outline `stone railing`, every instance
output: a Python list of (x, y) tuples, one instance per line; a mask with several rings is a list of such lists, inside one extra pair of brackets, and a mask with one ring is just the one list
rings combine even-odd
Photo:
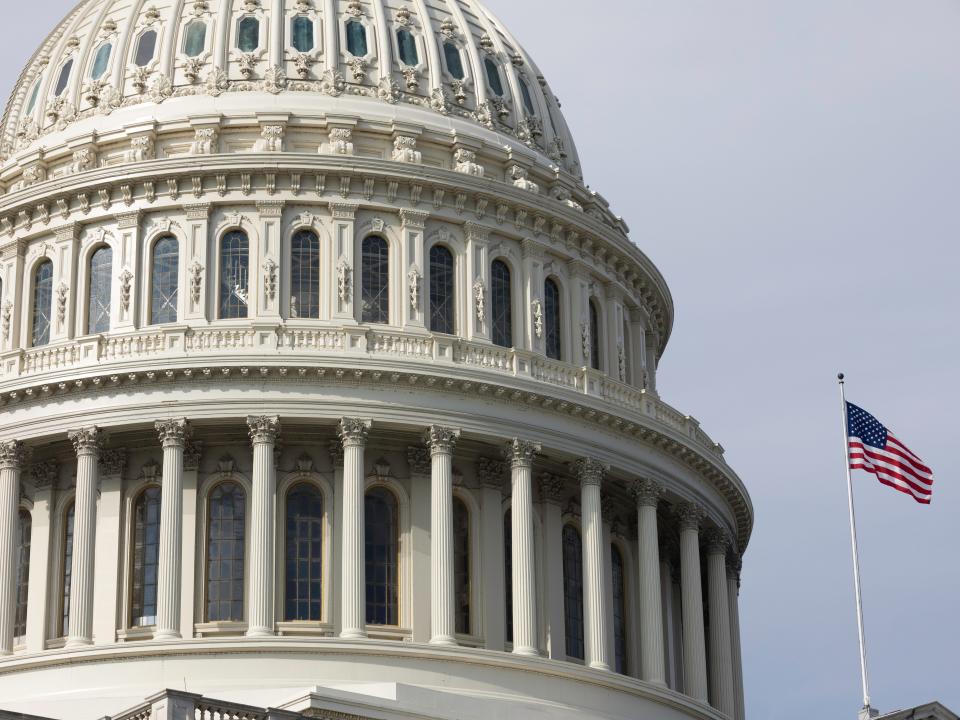
[(103, 720), (295, 720), (303, 717), (301, 714), (260, 708), (234, 703), (209, 699), (193, 693), (166, 690), (148, 698), (145, 702), (118, 715), (112, 716)]

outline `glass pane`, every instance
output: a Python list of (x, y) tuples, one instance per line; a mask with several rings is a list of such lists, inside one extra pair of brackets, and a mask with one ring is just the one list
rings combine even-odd
[(400, 59), (405, 65), (414, 66), (419, 63), (418, 52), (415, 37), (407, 30), (402, 28), (397, 31), (397, 39)]
[(88, 333), (92, 334), (108, 332), (110, 328), (110, 314), (112, 279), (112, 248), (104, 247), (95, 252), (91, 258), (90, 265), (88, 303)]
[(460, 80), (464, 79), (465, 75), (460, 50), (453, 44), (448, 42), (444, 44), (444, 53), (448, 71), (453, 78)]
[(559, 288), (555, 281), (548, 278), (545, 282), (544, 295), (544, 324), (546, 351), (547, 357), (557, 360), (561, 360), (562, 350), (561, 311), (560, 293)]
[(60, 619), (60, 637), (66, 637), (69, 633), (70, 594), (71, 586), (75, 504), (71, 502), (64, 519), (63, 549), (62, 558), (61, 612)]
[(583, 575), (581, 537), (576, 528), (571, 525), (566, 525), (563, 530), (562, 544), (563, 548), (563, 569), (566, 651), (569, 657), (584, 659)]
[(534, 115), (535, 111), (533, 101), (527, 84), (523, 78), (518, 78), (523, 102), (527, 112), (530, 115)]
[(177, 313), (179, 270), (179, 244), (176, 238), (171, 236), (165, 236), (156, 241), (153, 247), (151, 285), (151, 324), (159, 324), (176, 322), (178, 317)]
[(260, 24), (258, 18), (251, 16), (247, 16), (240, 19), (238, 26), (238, 48), (243, 52), (252, 52), (258, 48), (259, 44), (259, 40)]
[(290, 318), (320, 318), (320, 241), (315, 232), (303, 230), (296, 233), (292, 239), (291, 258), (291, 283)]
[(184, 52), (187, 56), (192, 57), (198, 56), (204, 51), (205, 47), (206, 24), (203, 21), (197, 20), (190, 23), (186, 28), (184, 46)]
[(371, 236), (363, 240), (361, 264), (362, 303), (361, 322), (385, 324), (389, 323), (389, 253), (387, 241), (378, 236)]
[(599, 370), (601, 366), (601, 359), (600, 350), (601, 346), (600, 339), (601, 330), (600, 325), (600, 314), (597, 308), (595, 301), (591, 300), (589, 304), (590, 340), (590, 349), (591, 353), (590, 360), (590, 364), (593, 369)]
[(434, 332), (449, 334), (455, 334), (455, 302), (454, 261), (452, 253), (446, 247), (435, 245), (430, 249), (430, 329)]
[(66, 89), (73, 63), (73, 59), (69, 59), (62, 67), (55, 88), (55, 95), (60, 96)]
[(249, 243), (246, 233), (240, 231), (232, 231), (223, 236), (221, 241), (219, 315), (220, 319), (232, 319), (248, 317)]
[(455, 605), (455, 629), (457, 633), (469, 634), (471, 630), (470, 600), (471, 596), (470, 567), (470, 535), (469, 512), (464, 502), (455, 496), (453, 503), (454, 555)]
[(99, 79), (105, 74), (107, 70), (112, 49), (111, 43), (106, 43), (99, 48), (96, 54), (90, 75), (91, 79)]
[(159, 549), (159, 538), (161, 491), (159, 487), (147, 488), (137, 499), (134, 511), (134, 532), (132, 595), (131, 602), (131, 625), (136, 626), (148, 626), (156, 623), (156, 604)]
[(140, 67), (148, 65), (153, 59), (155, 53), (157, 34), (154, 30), (150, 30), (143, 33), (140, 37), (137, 46), (135, 58), (135, 64)]
[(207, 539), (207, 570), (206, 577), (207, 621), (243, 621), (243, 616), (245, 492), (237, 483), (227, 482), (217, 486), (210, 494)]
[(52, 314), (53, 284), (53, 266), (51, 261), (46, 260), (36, 269), (34, 277), (34, 296), (32, 320), (32, 346), (37, 347), (49, 344)]
[(398, 580), (399, 548), (397, 506), (395, 496), (384, 488), (374, 488), (365, 494), (365, 536), (366, 620), (368, 624), (397, 626), (398, 622)]
[(513, 346), (512, 321), (511, 274), (506, 264), (499, 260), (492, 262), (491, 271), (491, 290), (492, 340), (495, 345), (509, 348)]
[(503, 96), (504, 92), (499, 70), (493, 60), (488, 57), (484, 61), (490, 89), (498, 96)]
[(290, 621), (312, 621), (319, 622), (322, 618), (322, 565), (323, 509), (322, 495), (316, 487), (306, 484), (296, 485), (288, 494), (286, 508), (286, 567), (285, 620)]
[(512, 594), (512, 518), (511, 511), (507, 510), (504, 516), (504, 563), (505, 575), (504, 579), (505, 595), (506, 640), (513, 643), (513, 617)]
[(366, 30), (363, 24), (354, 20), (352, 20), (346, 23), (347, 48), (351, 55), (358, 57), (364, 57), (368, 54)]
[(18, 538), (19, 542), (18, 547), (16, 571), (16, 605), (14, 625), (14, 638), (23, 638), (26, 634), (29, 572), (32, 525), (31, 515), (22, 509), (19, 513)]
[(313, 50), (315, 44), (314, 39), (314, 22), (307, 16), (300, 15), (293, 18), (292, 26), (292, 43), (294, 48), (300, 52), (308, 52)]
[(31, 114), (36, 104), (42, 80), (42, 78), (38, 78), (34, 85), (25, 111), (27, 115)]
[(626, 618), (625, 607), (626, 603), (625, 590), (625, 569), (622, 555), (616, 545), (611, 545), (612, 580), (613, 592), (613, 612), (615, 644), (615, 671), (622, 674), (626, 673)]

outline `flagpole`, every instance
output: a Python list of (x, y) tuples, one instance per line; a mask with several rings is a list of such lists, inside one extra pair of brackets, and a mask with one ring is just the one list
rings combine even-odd
[(847, 408), (845, 397), (845, 376), (841, 372), (838, 376), (840, 390), (842, 414), (842, 429), (843, 433), (845, 465), (848, 491), (849, 517), (850, 525), (857, 615), (863, 695), (863, 711), (860, 716), (868, 718), (873, 717), (869, 690), (866, 654), (866, 648), (862, 604), (860, 570), (853, 492), (852, 475), (850, 465)]

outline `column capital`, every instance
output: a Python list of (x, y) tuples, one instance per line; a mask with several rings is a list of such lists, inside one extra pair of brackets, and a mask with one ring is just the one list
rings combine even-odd
[(255, 444), (266, 443), (275, 443), (281, 429), (279, 416), (248, 416), (247, 421), (251, 442)]
[(576, 475), (582, 486), (601, 486), (603, 481), (604, 475), (609, 467), (598, 461), (591, 458), (582, 458), (571, 463), (571, 469)]
[(162, 447), (186, 448), (185, 447), (191, 433), (191, 429), (188, 422), (184, 417), (179, 419), (159, 420), (155, 421), (155, 429), (158, 433)]
[(407, 450), (408, 466), (411, 474), (422, 475), (430, 476), (431, 472), (431, 452), (429, 448), (424, 446), (408, 446)]
[(68, 438), (74, 445), (75, 451), (78, 456), (91, 454), (95, 455), (99, 455), (105, 442), (109, 436), (97, 426), (90, 427), (68, 432)]
[(424, 440), (431, 450), (431, 454), (452, 453), (461, 434), (459, 429), (445, 427), (437, 425), (432, 425), (424, 432)]
[(709, 555), (722, 555), (725, 557), (731, 546), (731, 539), (730, 535), (725, 529), (719, 528), (709, 528), (703, 533), (704, 545)]
[(504, 457), (510, 463), (512, 467), (531, 467), (534, 457), (541, 452), (542, 446), (538, 443), (515, 438), (509, 441), (503, 451)]
[(563, 500), (564, 480), (561, 476), (552, 473), (544, 472), (538, 478), (541, 497), (544, 502), (549, 502), (559, 504)]
[(352, 418), (341, 418), (338, 431), (344, 447), (363, 447), (366, 443), (369, 431), (372, 425), (372, 421)]
[(482, 487), (493, 488), (502, 492), (504, 485), (504, 479), (506, 471), (505, 464), (503, 461), (480, 457), (478, 461), (477, 468), (477, 477)]
[(665, 491), (664, 486), (654, 480), (647, 478), (642, 478), (633, 481), (629, 487), (630, 492), (636, 500), (638, 507), (657, 507)]
[(674, 513), (681, 531), (686, 530), (694, 530), (699, 531), (701, 523), (705, 516), (704, 510), (698, 505), (692, 502), (685, 502), (676, 506)]
[(726, 557), (726, 565), (728, 578), (736, 580), (738, 589), (740, 585), (742, 567), (742, 554), (731, 548)]
[(0, 469), (21, 469), (29, 462), (32, 455), (32, 449), (27, 447), (22, 441), (12, 440), (0, 443)]

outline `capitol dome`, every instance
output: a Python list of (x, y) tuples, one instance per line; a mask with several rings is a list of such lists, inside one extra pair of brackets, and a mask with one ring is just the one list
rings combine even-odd
[(50, 718), (115, 719), (476, 718), (743, 719), (738, 603), (740, 561), (752, 530), (749, 493), (699, 423), (660, 398), (655, 377), (674, 322), (672, 300), (664, 279), (601, 196), (584, 185), (574, 142), (547, 81), (507, 29), (476, 0), (85, 0), (48, 36), (23, 71), (4, 114), (0, 153), (0, 710)]

